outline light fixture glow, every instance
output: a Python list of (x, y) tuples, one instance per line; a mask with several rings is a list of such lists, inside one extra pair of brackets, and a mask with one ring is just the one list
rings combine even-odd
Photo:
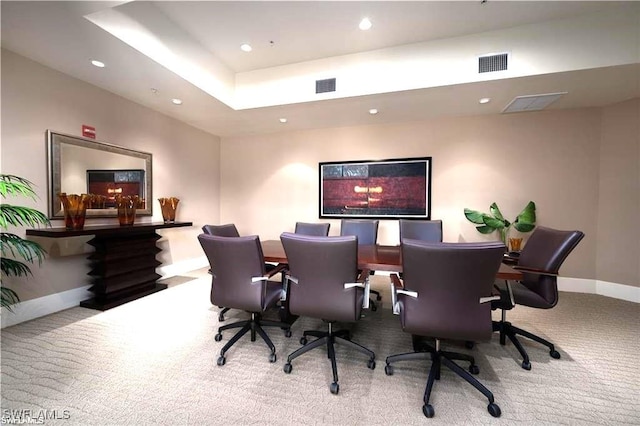
[(177, 98), (174, 98), (170, 101), (174, 104), (176, 105), (180, 105), (184, 102), (182, 100)]
[(102, 68), (106, 66), (105, 65), (103, 62), (96, 60), (92, 60), (91, 62), (94, 66)]
[(249, 44), (245, 43), (240, 46), (241, 50), (245, 52), (251, 52), (252, 50), (252, 48)]
[(485, 104), (490, 102), (491, 100), (491, 98), (488, 98), (487, 97), (479, 99), (479, 103), (481, 104)]
[(359, 26), (359, 28), (362, 30), (368, 30), (372, 27), (372, 23), (368, 18), (364, 18), (360, 21)]
[(281, 118), (278, 120), (282, 123), (287, 123), (288, 119), (287, 121), (287, 118)]
[(369, 114), (374, 115), (378, 113), (378, 110), (374, 108), (369, 110)]

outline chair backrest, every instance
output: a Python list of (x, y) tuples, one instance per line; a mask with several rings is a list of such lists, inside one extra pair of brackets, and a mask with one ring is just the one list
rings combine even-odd
[(357, 236), (358, 245), (375, 245), (377, 241), (378, 228), (379, 220), (372, 220), (342, 219), (340, 233), (341, 236)]
[(356, 282), (357, 276), (357, 241), (355, 236), (338, 237), (310, 236), (287, 233), (283, 233), (280, 237), (287, 256), (290, 276), (288, 301), (291, 314), (313, 317), (331, 321), (355, 321), (359, 318), (363, 299), (363, 292), (356, 289), (345, 290), (344, 284)]
[(265, 272), (264, 260), (260, 241), (258, 236), (235, 237), (223, 237), (204, 234), (199, 234), (198, 239), (210, 263), (212, 278), (211, 303), (215, 305), (240, 309), (252, 312), (261, 312), (263, 308), (266, 281), (251, 282), (253, 277), (262, 277)]
[(206, 234), (210, 235), (226, 237), (239, 237), (240, 235), (235, 225), (233, 224), (225, 224), (221, 225), (204, 225), (201, 230)]
[(401, 245), (403, 265), (404, 286), (406, 290), (418, 292), (418, 298), (402, 297), (401, 316), (401, 323), (405, 331), (414, 334), (439, 338), (477, 341), (489, 339), (492, 333), (491, 310), (491, 303), (480, 303), (480, 298), (491, 296), (494, 282), (506, 247), (501, 242), (479, 243), (436, 243), (406, 239)]
[(306, 235), (313, 236), (328, 236), (329, 231), (330, 227), (330, 223), (312, 223), (296, 222), (295, 231), (296, 234)]
[[(527, 241), (520, 254), (517, 266), (542, 270), (557, 274), (562, 264), (567, 257), (584, 237), (584, 233), (576, 230), (570, 231), (557, 230), (540, 226), (537, 226)], [(548, 302), (549, 306), (536, 306), (542, 308), (551, 308), (558, 302), (557, 277), (545, 275), (525, 273), (522, 282), (525, 286)]]
[(405, 239), (412, 239), (433, 242), (442, 242), (443, 237), (442, 226), (442, 220), (415, 220), (399, 219), (399, 227), (400, 243)]

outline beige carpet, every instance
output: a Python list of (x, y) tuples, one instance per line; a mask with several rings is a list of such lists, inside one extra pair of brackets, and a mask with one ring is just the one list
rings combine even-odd
[[(219, 350), (232, 334), (226, 331), (222, 342), (214, 342), (218, 309), (209, 305), (210, 278), (186, 279), (176, 277), (169, 289), (105, 312), (76, 308), (2, 330), (2, 415), (9, 410), (67, 410), (70, 419), (47, 420), (44, 424), (79, 425), (192, 425), (258, 424), (263, 425), (332, 424), (336, 425), (409, 424), (640, 424), (639, 305), (592, 295), (563, 293), (558, 307), (547, 312), (519, 307), (508, 315), (515, 324), (556, 341), (561, 360), (550, 359), (547, 349), (526, 342), (533, 368), (529, 371), (521, 370), (517, 352), (512, 345), (499, 346), (497, 336), (472, 350), (481, 371), (477, 377), (492, 390), (503, 412), (498, 420), (487, 414), (485, 397), (445, 368), (440, 381), (436, 382), (432, 399), (436, 417), (427, 420), (422, 413), (422, 397), (430, 361), (397, 363), (393, 377), (384, 375), (384, 360), (387, 355), (411, 350), (411, 338), (402, 332), (397, 319), (386, 306), (352, 326), (353, 340), (371, 348), (377, 354), (377, 369), (367, 370), (365, 357), (349, 349), (337, 346), (340, 395), (330, 395), (331, 369), (325, 354), (317, 349), (295, 360), (291, 375), (281, 371), (287, 354), (298, 348), (302, 330), (323, 326), (319, 320), (301, 319), (293, 327), (294, 336), (287, 340), (280, 329), (267, 329), (278, 351), (277, 363), (268, 363), (268, 350), (259, 339), (253, 343), (245, 337), (229, 351), (225, 367), (215, 365)], [(245, 313), (230, 311), (226, 323), (245, 317)], [(386, 290), (386, 277), (374, 277), (375, 286)], [(460, 345), (449, 348), (465, 351)]]

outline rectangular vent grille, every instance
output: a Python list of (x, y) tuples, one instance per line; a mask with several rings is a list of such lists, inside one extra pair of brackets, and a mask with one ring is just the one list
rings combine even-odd
[(479, 73), (500, 71), (507, 70), (508, 64), (508, 53), (503, 53), (501, 54), (491, 55), (479, 57)]
[(332, 78), (330, 79), (320, 80), (316, 80), (316, 94), (321, 93), (331, 92), (335, 92), (336, 90), (336, 78)]

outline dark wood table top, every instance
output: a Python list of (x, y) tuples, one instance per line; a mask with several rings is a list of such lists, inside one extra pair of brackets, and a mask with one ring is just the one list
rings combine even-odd
[(123, 234), (129, 234), (152, 231), (159, 229), (164, 229), (171, 228), (192, 226), (192, 222), (175, 222), (171, 223), (157, 222), (141, 222), (126, 226), (121, 226), (117, 223), (113, 224), (99, 225), (85, 225), (82, 230), (68, 230), (62, 227), (50, 228), (26, 229), (26, 235), (54, 238), (61, 238), (88, 235)]
[[(400, 246), (368, 245), (361, 245), (358, 249), (358, 268), (377, 271), (402, 272), (402, 265), (400, 251)], [(266, 240), (261, 242), (265, 261), (280, 263), (287, 263), (287, 259), (282, 245), (280, 240)], [(501, 264), (500, 268), (497, 275), (497, 279), (515, 280), (519, 280), (523, 277), (522, 273), (505, 264)]]

